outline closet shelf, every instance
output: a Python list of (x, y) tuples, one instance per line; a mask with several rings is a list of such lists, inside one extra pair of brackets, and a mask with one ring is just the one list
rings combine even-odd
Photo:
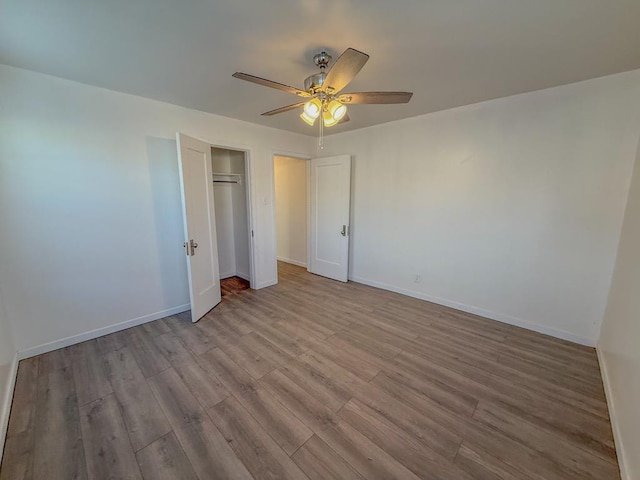
[(234, 173), (215, 173), (214, 171), (213, 176), (213, 183), (236, 184), (241, 184), (242, 180), (242, 174)]

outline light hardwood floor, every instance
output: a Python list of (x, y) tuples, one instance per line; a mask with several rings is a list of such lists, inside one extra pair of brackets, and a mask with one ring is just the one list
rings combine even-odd
[(181, 314), (20, 362), (7, 441), (0, 476), (1, 480), (36, 479), (265, 479), (546, 479), (618, 479), (619, 473), (595, 350), (447, 308), (354, 283), (343, 284), (309, 274), (301, 268), (280, 263), (280, 285), (231, 295), (195, 326)]

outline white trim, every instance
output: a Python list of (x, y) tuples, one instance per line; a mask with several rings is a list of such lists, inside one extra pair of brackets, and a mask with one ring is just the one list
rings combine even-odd
[(427, 301), (484, 317), (504, 323), (520, 327), (572, 342), (591, 347), (595, 347), (595, 340), (578, 336), (568, 332), (550, 327), (533, 323), (528, 321), (502, 314), (486, 310), (454, 301), (432, 296), (421, 292), (417, 292), (356, 276), (350, 276), (349, 280), (385, 290), (391, 291), (419, 299)]
[(277, 277), (276, 279), (272, 279), (267, 281), (265, 281), (259, 284), (256, 289), (260, 289), (279, 284), (278, 283)]
[(220, 274), (220, 280), (222, 280), (236, 276), (236, 273), (234, 272), (227, 272), (229, 273)]
[(15, 385), (17, 376), (18, 362), (18, 355), (15, 353), (9, 371), (9, 378), (2, 398), (3, 400), (0, 412), (0, 459), (2, 458), (7, 432)]
[(600, 367), (608, 410), (613, 433), (614, 441), (621, 477), (622, 480), (631, 480), (626, 469), (626, 460), (625, 451), (619, 429), (619, 425), (616, 413), (613, 395), (611, 388), (607, 366), (604, 355), (599, 347), (596, 347), (596, 351)]
[(236, 276), (247, 281), (251, 283), (251, 281), (250, 276), (244, 273), (236, 272), (235, 276)]
[(307, 223), (306, 227), (307, 231), (306, 240), (306, 247), (307, 251), (305, 268), (309, 271), (309, 266), (311, 263), (311, 160), (306, 162), (306, 223)]
[(246, 279), (252, 284), (257, 282), (258, 249), (255, 246), (254, 242), (261, 232), (258, 231), (257, 224), (254, 217), (257, 211), (253, 203), (254, 199), (253, 162), (253, 154), (254, 148), (244, 144), (239, 144), (222, 140), (213, 141), (199, 137), (193, 137), (211, 145), (209, 146), (216, 148), (243, 152), (245, 160), (245, 180), (247, 199), (247, 207), (249, 242), (250, 268), (250, 278)]
[(252, 286), (256, 281), (257, 276), (256, 274), (257, 254), (258, 249), (255, 248), (254, 239), (254, 213), (256, 210), (253, 204), (253, 200), (254, 196), (252, 188), (253, 188), (253, 177), (252, 154), (251, 150), (244, 150), (245, 172), (245, 178), (246, 182), (245, 193), (245, 201), (247, 217), (249, 256), (249, 273), (247, 278), (241, 277), (248, 281)]
[(19, 360), (28, 358), (79, 343), (133, 327), (186, 311), (190, 309), (190, 304), (185, 304), (164, 310), (96, 329), (83, 333), (64, 338), (19, 351), (17, 355)]
[(277, 256), (277, 260), (280, 261), (298, 266), (307, 268), (307, 263), (283, 257)]
[[(273, 257), (269, 256), (273, 259), (273, 266), (276, 273), (276, 278), (272, 280), (261, 282), (257, 289), (277, 284), (278, 283), (277, 252), (277, 214), (275, 204), (275, 156), (294, 158), (309, 161), (313, 158), (312, 155), (294, 152), (289, 152), (281, 150), (271, 150), (271, 159), (269, 168), (270, 180), (270, 194), (272, 210), (271, 213), (272, 227), (272, 243), (274, 247)], [(309, 221), (309, 196), (309, 184), (307, 184), (307, 221)], [(309, 236), (309, 230), (307, 230), (307, 243)], [(307, 255), (309, 251), (307, 247)], [(307, 165), (307, 172), (308, 170), (308, 163)]]

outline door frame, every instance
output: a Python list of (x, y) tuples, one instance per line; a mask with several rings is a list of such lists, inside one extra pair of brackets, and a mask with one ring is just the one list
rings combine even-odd
[(279, 150), (273, 150), (271, 156), (270, 168), (271, 180), (271, 197), (273, 200), (272, 217), (273, 231), (272, 239), (274, 247), (273, 258), (273, 264), (275, 269), (276, 275), (273, 285), (278, 283), (278, 262), (277, 258), (278, 254), (277, 245), (277, 215), (275, 201), (275, 157), (279, 156), (299, 159), (307, 162), (306, 167), (306, 182), (307, 238), (307, 251), (306, 268), (309, 272), (310, 256), (310, 218), (311, 214), (310, 209), (310, 163), (313, 156), (308, 154)]
[(204, 137), (192, 136), (205, 143), (209, 143), (210, 147), (244, 152), (245, 166), (245, 174), (247, 201), (247, 208), (249, 244), (250, 268), (250, 281), (251, 289), (256, 289), (256, 269), (257, 261), (255, 253), (256, 249), (254, 243), (254, 227), (255, 223), (254, 215), (256, 210), (253, 205), (254, 193), (253, 191), (254, 187), (252, 175), (253, 171), (253, 150), (250, 146), (224, 141), (212, 141)]
[(243, 152), (245, 165), (246, 198), (248, 225), (248, 236), (250, 272), (249, 271), (250, 285), (252, 289), (256, 289), (256, 265), (254, 239), (254, 215), (255, 209), (253, 205), (253, 200), (252, 163), (252, 152), (250, 147), (230, 146), (225, 141), (225, 144), (211, 143), (211, 147), (222, 149), (237, 151)]

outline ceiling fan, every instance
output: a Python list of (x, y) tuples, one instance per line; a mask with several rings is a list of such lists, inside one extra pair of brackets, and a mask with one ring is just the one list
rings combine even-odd
[(362, 104), (397, 104), (410, 102), (413, 92), (368, 92), (340, 93), (358, 73), (369, 59), (369, 55), (349, 47), (340, 56), (329, 70), (325, 72), (332, 58), (326, 51), (322, 51), (313, 57), (314, 64), (320, 68), (320, 72), (307, 77), (304, 82), (304, 90), (241, 72), (234, 73), (233, 77), (294, 94), (305, 99), (304, 101), (282, 107), (263, 113), (265, 117), (289, 111), (303, 106), (301, 117), (306, 123), (312, 126), (318, 118), (323, 117), (320, 126), (329, 127), (349, 120), (347, 113), (347, 105)]

